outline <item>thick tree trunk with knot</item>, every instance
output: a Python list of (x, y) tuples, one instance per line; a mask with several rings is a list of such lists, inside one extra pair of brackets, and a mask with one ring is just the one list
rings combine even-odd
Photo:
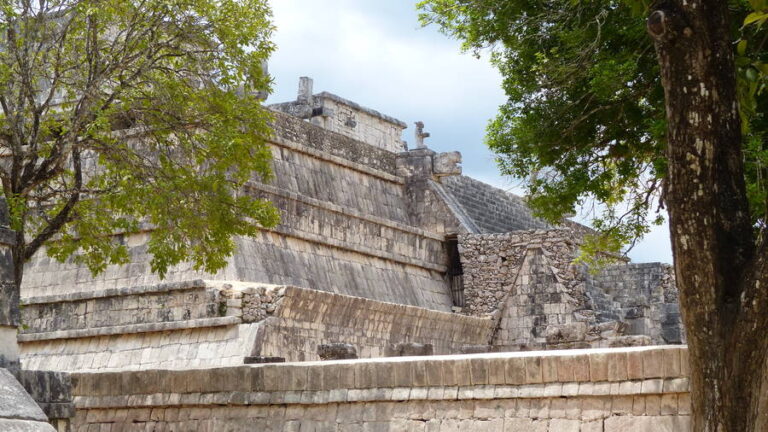
[(765, 245), (756, 242), (750, 219), (743, 172), (741, 124), (736, 91), (736, 79), (727, 2), (708, 0), (672, 0), (657, 2), (648, 19), (648, 30), (655, 41), (666, 99), (669, 170), (667, 197), (678, 288), (688, 335), (691, 364), (693, 431), (746, 432), (758, 430), (760, 391), (768, 346), (768, 283)]

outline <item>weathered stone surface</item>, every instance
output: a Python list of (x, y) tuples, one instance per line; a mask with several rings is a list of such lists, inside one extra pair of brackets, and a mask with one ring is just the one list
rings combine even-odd
[(440, 180), (447, 190), (452, 194), (478, 227), (481, 233), (487, 234), (494, 233), (503, 233), (521, 230), (542, 229), (548, 229), (552, 226), (534, 217), (532, 212), (521, 197), (515, 195), (466, 176), (450, 176)]
[(596, 275), (590, 274), (586, 269), (573, 264), (581, 241), (578, 233), (570, 229), (533, 230), (501, 234), (461, 234), (459, 238), (466, 306), (464, 312), (471, 315), (490, 315), (499, 323), (493, 344), (508, 349), (565, 349), (569, 348), (639, 346), (680, 342), (681, 338), (665, 339), (664, 327), (682, 336), (682, 326), (671, 267), (660, 264), (633, 264), (607, 267)]
[[(246, 192), (273, 201), (282, 211), (282, 225), (253, 238), (237, 238), (238, 252), (225, 269), (215, 275), (197, 272), (186, 264), (170, 269), (166, 280), (172, 282), (194, 279), (215, 279), (233, 281), (248, 281), (326, 290), (362, 297), (447, 311), (451, 308), (450, 294), (443, 278), (445, 258), (442, 233), (428, 232), (410, 218), (404, 178), (394, 175), (396, 154), (337, 134), (288, 116), (276, 114), (275, 137), (272, 143), (274, 180), (268, 184), (256, 182), (249, 185)], [(131, 253), (131, 264), (123, 267), (111, 266), (101, 275), (94, 279), (86, 269), (72, 263), (59, 264), (41, 253), (29, 262), (23, 287), (24, 297), (154, 284), (160, 282), (150, 271), (146, 234), (125, 237)]]
[(460, 349), (460, 353), (465, 354), (471, 354), (484, 353), (493, 352), (493, 346), (489, 345), (463, 345)]
[(49, 423), (42, 421), (18, 420), (0, 418), (0, 429), (4, 432), (58, 432)]
[(317, 353), (321, 360), (332, 360), (353, 359), (357, 359), (357, 350), (352, 344), (338, 343), (332, 343), (330, 344), (322, 344), (317, 346)]
[(17, 379), (27, 392), (43, 411), (45, 415), (49, 420), (60, 419), (68, 419), (75, 416), (75, 410), (71, 390), (72, 383), (69, 374), (59, 372), (45, 371), (19, 370), (15, 372)]
[(461, 152), (446, 152), (444, 153), (439, 153), (434, 157), (433, 164), (433, 173), (438, 177), (461, 175), (462, 169), (460, 165), (462, 160)]
[(254, 364), (277, 363), (284, 363), (286, 358), (282, 357), (271, 357), (253, 356), (249, 356), (244, 358), (244, 364)]
[(394, 344), (390, 344), (387, 348), (385, 355), (389, 357), (398, 356), (428, 356), (434, 354), (434, 345), (427, 343), (428, 344), (411, 342), (402, 342)]
[(10, 419), (40, 421), (48, 421), (45, 415), (32, 398), (25, 390), (10, 371), (0, 368), (0, 419)]
[[(143, 429), (148, 421), (161, 430), (199, 430), (216, 424), (215, 430), (248, 431), (253, 429), (283, 431), (309, 427), (333, 431), (356, 430), (425, 430), (496, 431), (542, 431), (546, 432), (665, 431), (684, 432), (690, 430), (689, 401), (681, 386), (665, 383), (688, 378), (660, 379), (665, 385), (653, 385), (657, 379), (645, 377), (617, 382), (576, 382), (579, 374), (572, 370), (567, 379), (556, 383), (542, 384), (538, 368), (549, 358), (572, 365), (598, 365), (629, 353), (661, 358), (663, 370), (667, 361), (677, 362), (684, 347), (591, 350), (538, 353), (505, 353), (441, 357), (437, 359), (406, 359), (350, 360), (181, 371), (165, 381), (159, 371), (126, 371), (118, 373), (77, 374), (75, 392), (79, 405), (75, 426), (80, 430), (99, 430), (107, 427), (130, 430), (140, 424)], [(513, 363), (518, 363), (522, 374), (516, 384), (503, 384), (493, 369), (510, 370)], [(601, 383), (615, 387), (615, 391), (600, 391)], [(128, 388), (119, 389), (118, 382), (131, 383)], [(456, 376), (468, 377), (457, 385)], [(592, 378), (603, 379), (601, 373)]]
[[(231, 366), (242, 364), (244, 357), (281, 357), (289, 361), (317, 360), (317, 344), (348, 341), (357, 347), (359, 358), (381, 357), (387, 355), (388, 341), (407, 340), (426, 354), (430, 345), (434, 354), (458, 353), (460, 345), (479, 340), (489, 340), (493, 323), (487, 319), (459, 315), (299, 288), (235, 282), (192, 281), (171, 284), (95, 292), (89, 296), (70, 294), (29, 299), (27, 309), (59, 311), (60, 316), (30, 313), (30, 325), (21, 336), (25, 368), (39, 370), (103, 370)], [(45, 332), (56, 325), (51, 322), (76, 324), (81, 321), (66, 315), (71, 311), (85, 311), (81, 315), (102, 326)], [(162, 298), (166, 308), (179, 313), (162, 312), (162, 308), (139, 309), (143, 303)]]
[[(96, 278), (77, 263), (56, 263), (42, 251), (28, 263), (23, 287), (25, 334), (21, 336), (30, 365), (66, 370), (229, 365), (246, 357), (284, 357), (288, 361), (316, 359), (316, 344), (345, 340), (357, 346), (361, 357), (383, 357), (391, 344), (401, 342), (432, 344), (434, 353), (458, 352), (462, 344), (491, 344), (501, 349), (572, 348), (645, 344), (646, 338), (624, 338), (625, 334), (649, 336), (654, 343), (683, 340), (670, 273), (655, 266), (614, 268), (591, 280), (570, 264), (583, 226), (565, 221), (572, 230), (518, 231), (525, 229), (549, 229), (550, 225), (534, 217), (523, 199), (460, 174), (459, 152), (437, 153), (424, 147), (407, 152), (401, 138), (405, 123), (328, 93), (313, 94), (311, 80), (302, 77), (297, 101), (275, 105), (276, 112), (269, 144), (275, 177), (269, 184), (255, 179), (242, 192), (271, 201), (281, 210), (281, 225), (251, 238), (235, 238), (238, 251), (223, 270), (214, 275), (202, 274), (186, 263), (171, 269), (162, 285), (151, 271), (147, 232), (122, 237), (131, 254), (131, 263), (123, 267), (110, 266)], [(266, 284), (295, 286), (420, 309), (366, 304), (346, 298), (316, 296), (302, 303), (262, 287)], [(223, 287), (184, 286), (186, 280), (218, 280), (222, 285), (256, 282), (249, 293)], [(454, 323), (431, 311), (462, 311), (472, 315), (496, 314), (485, 322), (456, 317)], [(117, 352), (94, 347), (100, 343), (118, 347)], [(460, 251), (452, 237), (463, 232)], [(506, 234), (474, 237), (470, 234), (511, 232)], [(360, 310), (360, 315), (345, 314), (344, 308)], [(153, 334), (168, 331), (168, 338)]]

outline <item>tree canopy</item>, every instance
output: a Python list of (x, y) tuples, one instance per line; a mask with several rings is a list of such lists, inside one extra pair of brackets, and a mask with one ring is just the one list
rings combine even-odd
[(263, 66), (273, 49), (271, 13), (265, 0), (4, 0), (0, 9), (0, 178), (18, 243), (14, 253), (19, 273), (21, 264), (46, 244), (48, 254), (60, 260), (72, 256), (95, 272), (128, 261), (127, 247), (114, 234), (151, 230), (148, 246), (153, 271), (164, 274), (172, 264), (190, 260), (196, 268), (212, 272), (222, 268), (234, 249), (233, 235), (255, 235), (260, 227), (275, 226), (279, 216), (270, 203), (242, 194), (241, 186), (255, 177), (270, 178), (270, 153), (265, 140), (270, 135), (268, 112), (260, 103), (271, 82)]
[[(650, 225), (663, 221), (664, 183), (667, 171), (664, 96), (653, 40), (647, 36), (646, 19), (651, 2), (642, 0), (502, 1), (470, 0), (426, 0), (419, 3), (422, 24), (438, 24), (443, 32), (462, 41), (463, 49), (478, 52), (489, 48), (493, 64), (500, 70), (508, 100), (488, 127), (487, 144), (497, 155), (501, 173), (527, 180), (529, 202), (539, 215), (555, 222), (583, 207), (592, 209), (593, 226), (605, 234), (587, 244), (595, 249), (616, 251), (647, 233)], [(768, 201), (766, 136), (768, 103), (764, 95), (768, 74), (768, 33), (764, 27), (766, 2), (762, 0), (729, 2), (734, 22), (731, 32), (737, 57), (739, 93), (744, 134), (745, 173), (753, 220), (757, 226), (765, 225)]]
[(547, 1), (428, 0), (421, 2), (424, 23), (437, 22), (446, 32), (465, 41), (466, 50), (495, 46), (493, 60), (502, 72), (509, 100), (489, 127), (489, 145), (498, 152), (503, 172), (521, 177), (536, 173), (530, 181), (531, 203), (547, 218), (556, 220), (590, 198), (606, 206), (594, 225), (605, 233), (592, 247), (616, 246), (646, 231), (654, 202), (667, 203), (677, 288), (688, 337), (692, 431), (763, 431), (768, 426), (768, 337), (768, 238), (766, 234), (766, 80), (768, 4), (763, 0), (735, 1), (687, 0), (593, 0)]

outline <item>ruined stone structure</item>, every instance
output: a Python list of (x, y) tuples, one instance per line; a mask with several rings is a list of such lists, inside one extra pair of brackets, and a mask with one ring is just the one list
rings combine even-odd
[(574, 266), (572, 262), (578, 247), (578, 240), (569, 228), (533, 231), (519, 231), (503, 234), (481, 235), (465, 234), (458, 237), (464, 266), (464, 281), (467, 310), (473, 315), (494, 314), (498, 326), (490, 343), (504, 350), (567, 348), (676, 344), (682, 343), (684, 337), (671, 267), (657, 264), (635, 264), (611, 266), (594, 275), (589, 273), (586, 268)]
[(136, 431), (339, 431), (617, 432), (661, 431), (680, 432), (690, 431), (690, 402), (686, 347), (682, 347), (612, 349), (488, 354), (315, 362), (176, 371), (143, 371), (108, 373), (76, 373), (74, 393), (78, 411), (74, 422), (78, 431), (107, 430)]
[[(320, 378), (311, 378), (316, 366), (259, 366), (266, 363), (320, 360), (338, 353), (368, 359), (395, 356), (669, 344), (684, 343), (672, 271), (663, 264), (619, 265), (594, 274), (572, 263), (586, 228), (568, 220), (556, 227), (534, 217), (522, 198), (462, 175), (459, 152), (437, 153), (426, 147), (424, 125), (417, 121), (414, 150), (401, 139), (405, 123), (327, 92), (313, 94), (311, 80), (302, 77), (297, 101), (273, 105), (275, 134), (270, 139), (275, 177), (271, 183), (251, 182), (245, 192), (271, 200), (281, 210), (282, 224), (253, 238), (237, 238), (238, 251), (219, 274), (204, 274), (184, 264), (171, 269), (163, 282), (150, 272), (146, 232), (121, 236), (130, 249), (132, 262), (124, 267), (111, 266), (96, 278), (78, 264), (54, 262), (42, 251), (29, 262), (21, 292), (20, 360), (24, 370), (75, 372), (76, 428), (84, 431), (123, 421), (129, 431), (150, 425), (158, 430), (237, 430), (253, 418), (269, 418), (264, 430), (294, 430), (296, 419), (305, 418), (343, 430), (343, 410), (354, 410), (352, 423), (378, 422), (391, 412), (393, 401), (411, 401), (397, 418), (403, 425), (429, 423), (424, 401), (437, 401), (452, 413), (445, 422), (496, 422), (500, 424), (545, 424), (536, 430), (576, 430), (593, 421), (597, 430), (619, 430), (625, 408), (637, 416), (653, 415), (652, 424), (684, 424), (686, 388), (681, 382), (661, 383), (656, 375), (599, 377), (582, 381), (613, 382), (582, 394), (574, 371), (553, 377), (518, 375), (476, 375), (473, 356), (407, 362), (407, 377), (391, 374), (405, 364), (394, 360), (353, 363), (361, 371), (352, 378), (341, 376), (340, 367), (318, 369)], [(544, 365), (546, 357), (487, 354), (477, 362), (506, 362)], [(281, 385), (266, 384), (287, 370), (300, 374)], [(658, 400), (675, 400), (674, 409), (660, 410)], [(471, 373), (447, 372), (443, 365), (471, 369)], [(669, 379), (683, 379), (677, 367)], [(593, 362), (587, 354), (574, 362)], [(568, 396), (580, 407), (576, 415)]]

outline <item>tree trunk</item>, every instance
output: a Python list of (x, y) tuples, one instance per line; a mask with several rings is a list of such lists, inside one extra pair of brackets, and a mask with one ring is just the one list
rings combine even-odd
[(750, 218), (743, 173), (741, 124), (738, 107), (733, 47), (730, 37), (727, 2), (718, 0), (669, 0), (656, 2), (648, 21), (648, 30), (655, 41), (665, 91), (668, 126), (668, 148), (669, 170), (666, 190), (675, 267), (683, 317), (687, 328), (691, 367), (693, 431), (741, 432), (756, 431), (761, 384), (768, 345), (768, 283), (764, 245), (756, 244)]

